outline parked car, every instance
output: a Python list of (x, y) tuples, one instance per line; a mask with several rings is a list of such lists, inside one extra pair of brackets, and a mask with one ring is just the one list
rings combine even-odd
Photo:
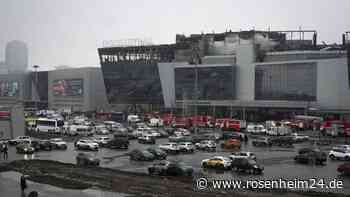
[(212, 158), (202, 160), (201, 165), (203, 168), (207, 168), (224, 169), (229, 169), (231, 168), (232, 160), (226, 157), (220, 156), (213, 156), (215, 157), (210, 157)]
[(184, 141), (185, 137), (186, 136), (178, 135), (173, 135), (168, 137), (169, 142), (179, 142)]
[(205, 141), (201, 141), (201, 142), (196, 144), (196, 148), (199, 150), (214, 151), (216, 150), (216, 143), (214, 141), (208, 140), (203, 140)]
[(226, 131), (228, 132), (224, 132), (222, 135), (222, 139), (224, 140), (231, 139), (238, 139), (238, 140), (242, 139), (241, 135), (237, 132), (232, 132)]
[(179, 152), (179, 148), (177, 144), (178, 143), (170, 142), (168, 143), (167, 143), (159, 145), (159, 148), (163, 150), (168, 153), (177, 153)]
[(135, 150), (133, 150), (129, 153), (130, 159), (130, 160), (139, 161), (151, 161), (155, 160), (155, 156), (151, 153), (149, 151), (145, 150), (133, 149)]
[(169, 137), (169, 133), (162, 129), (158, 129), (159, 134), (160, 132), (160, 137), (163, 138)]
[(9, 145), (16, 145), (24, 142), (29, 143), (32, 141), (31, 137), (27, 136), (19, 136), (14, 139), (8, 141)]
[(269, 138), (269, 142), (270, 144), (275, 146), (286, 147), (290, 148), (293, 147), (293, 143), (294, 141), (293, 137), (289, 136), (276, 136), (278, 137), (273, 137)]
[(221, 145), (221, 148), (228, 149), (240, 149), (241, 147), (241, 145), (240, 140), (236, 139), (227, 139), (229, 140), (225, 140)]
[(95, 131), (96, 134), (101, 135), (109, 135), (110, 133), (110, 132), (107, 128), (103, 127), (97, 127)]
[(94, 142), (98, 143), (100, 147), (106, 147), (109, 141), (111, 140), (110, 137), (106, 136), (96, 136), (98, 137), (94, 137), (93, 140)]
[(350, 163), (347, 162), (347, 163), (342, 164), (337, 167), (337, 171), (342, 174), (345, 175), (350, 175)]
[(50, 143), (51, 143), (53, 149), (66, 150), (67, 148), (67, 143), (65, 141), (64, 142), (62, 138), (52, 138), (54, 139), (50, 139)]
[(299, 163), (303, 163), (310, 164), (308, 163), (317, 164), (323, 165), (323, 163), (327, 161), (327, 154), (318, 149), (308, 148), (303, 148), (298, 151), (298, 155), (295, 156), (294, 160)]
[(193, 168), (189, 166), (184, 165), (183, 163), (177, 162), (172, 162), (164, 160), (165, 161), (162, 161), (155, 163), (149, 167), (148, 166), (148, 171), (150, 175), (155, 175), (176, 176), (192, 176), (193, 172)]
[(195, 135), (191, 137), (191, 142), (195, 144), (198, 143), (202, 142), (200, 141), (209, 140), (216, 141), (216, 139), (217, 139), (215, 135), (207, 134), (198, 134), (200, 135)]
[(248, 125), (246, 130), (248, 133), (255, 134), (265, 134), (266, 132), (266, 130), (264, 126), (260, 124), (254, 125), (255, 124), (252, 124)]
[(162, 160), (166, 159), (167, 155), (167, 153), (161, 149), (159, 148), (147, 148), (146, 150), (151, 153), (155, 156), (155, 159)]
[(185, 152), (189, 153), (187, 152), (193, 153), (195, 150), (195, 146), (190, 142), (180, 142), (179, 144), (178, 142), (178, 147), (180, 152)]
[(26, 154), (33, 154), (35, 150), (29, 143), (20, 143), (22, 144), (18, 144), (16, 147), (16, 151), (17, 153)]
[(270, 142), (270, 138), (266, 137), (261, 137), (257, 138), (252, 141), (252, 145), (255, 146), (259, 146), (268, 147), (272, 145), (271, 140)]
[(176, 135), (186, 136), (190, 136), (191, 134), (192, 133), (188, 130), (183, 128), (179, 128), (173, 133)]
[(256, 155), (254, 153), (250, 152), (236, 152), (232, 153), (229, 157), (231, 160), (234, 160), (238, 158), (244, 158), (249, 159), (256, 160)]
[(303, 135), (296, 133), (292, 133), (291, 136), (293, 137), (293, 141), (296, 142), (301, 142), (308, 141), (309, 140), (309, 136)]
[(51, 142), (48, 140), (32, 140), (30, 144), (31, 144), (31, 145), (35, 150), (36, 151), (44, 150), (45, 151), (51, 151), (53, 149), (52, 146)]
[(88, 154), (84, 153), (79, 153), (76, 157), (76, 164), (79, 166), (99, 166), (100, 164), (100, 160)]
[(150, 135), (144, 135), (139, 137), (138, 138), (138, 142), (144, 144), (155, 144), (156, 142), (155, 137), (154, 137)]
[(89, 150), (98, 151), (99, 147), (98, 143), (95, 142), (91, 140), (85, 139), (87, 140), (83, 139), (81, 140), (77, 140), (79, 141), (75, 142), (75, 147), (80, 150)]
[(264, 167), (260, 165), (253, 159), (247, 158), (243, 158), (244, 157), (240, 158), (236, 158), (233, 160), (232, 161), (232, 165), (231, 165), (233, 170), (239, 172), (245, 172), (251, 174), (262, 174)]
[(349, 161), (350, 159), (350, 150), (337, 148), (333, 148), (329, 153), (329, 155), (328, 153), (330, 159), (333, 160), (345, 160)]
[(114, 137), (114, 138), (108, 141), (105, 147), (112, 149), (128, 149), (129, 145), (129, 138), (127, 137)]
[(337, 145), (332, 148), (333, 149), (341, 149), (345, 150), (350, 151), (350, 145), (346, 145), (342, 144), (344, 145)]

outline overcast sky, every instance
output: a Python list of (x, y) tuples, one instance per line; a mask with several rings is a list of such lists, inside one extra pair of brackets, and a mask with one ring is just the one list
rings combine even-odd
[(328, 43), (341, 42), (341, 34), (350, 30), (350, 0), (246, 0), (240, 1), (234, 0), (156, 0), (43, 0), (0, 0), (0, 61), (4, 61), (4, 49), (7, 42), (11, 40), (22, 40), (28, 44), (30, 65), (36, 64), (53, 67), (59, 65), (84, 66), (99, 65), (97, 48), (102, 46), (103, 40), (115, 40), (133, 38), (151, 38), (155, 44), (175, 42), (175, 33), (182, 33), (187, 34), (205, 32), (223, 32), (227, 29), (238, 30), (251, 30), (252, 28), (266, 30), (269, 25), (274, 30), (298, 29), (300, 25), (304, 29), (314, 29), (318, 31), (319, 42), (324, 41)]

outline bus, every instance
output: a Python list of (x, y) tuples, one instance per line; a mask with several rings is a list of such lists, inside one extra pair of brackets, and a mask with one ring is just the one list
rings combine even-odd
[(62, 129), (64, 125), (64, 121), (62, 120), (56, 119), (42, 118), (38, 118), (36, 121), (36, 131), (39, 132), (49, 132), (58, 133), (62, 132)]

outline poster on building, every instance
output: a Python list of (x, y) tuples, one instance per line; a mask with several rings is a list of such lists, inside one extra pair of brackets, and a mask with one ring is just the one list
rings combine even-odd
[(79, 96), (83, 96), (83, 79), (60, 79), (62, 80), (57, 80), (53, 81), (53, 88), (52, 86), (54, 96), (74, 96), (72, 97)]
[(14, 97), (19, 95), (19, 82), (15, 81), (0, 80), (0, 97)]

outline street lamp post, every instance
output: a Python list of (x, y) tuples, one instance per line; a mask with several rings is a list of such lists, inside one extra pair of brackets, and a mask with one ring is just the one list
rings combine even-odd
[[(33, 66), (35, 73), (35, 89), (38, 95), (38, 71), (37, 71), (39, 67), (38, 65), (33, 65)], [(38, 110), (37, 99), (38, 99), (37, 96), (37, 94), (34, 99), (35, 105), (35, 109)]]
[(195, 87), (195, 122), (194, 120), (195, 126), (194, 124), (195, 128), (194, 126), (195, 130), (196, 135), (197, 133), (197, 128), (198, 130), (197, 125), (198, 127), (197, 123), (198, 109), (198, 71), (197, 64), (195, 64), (195, 85), (194, 83)]

